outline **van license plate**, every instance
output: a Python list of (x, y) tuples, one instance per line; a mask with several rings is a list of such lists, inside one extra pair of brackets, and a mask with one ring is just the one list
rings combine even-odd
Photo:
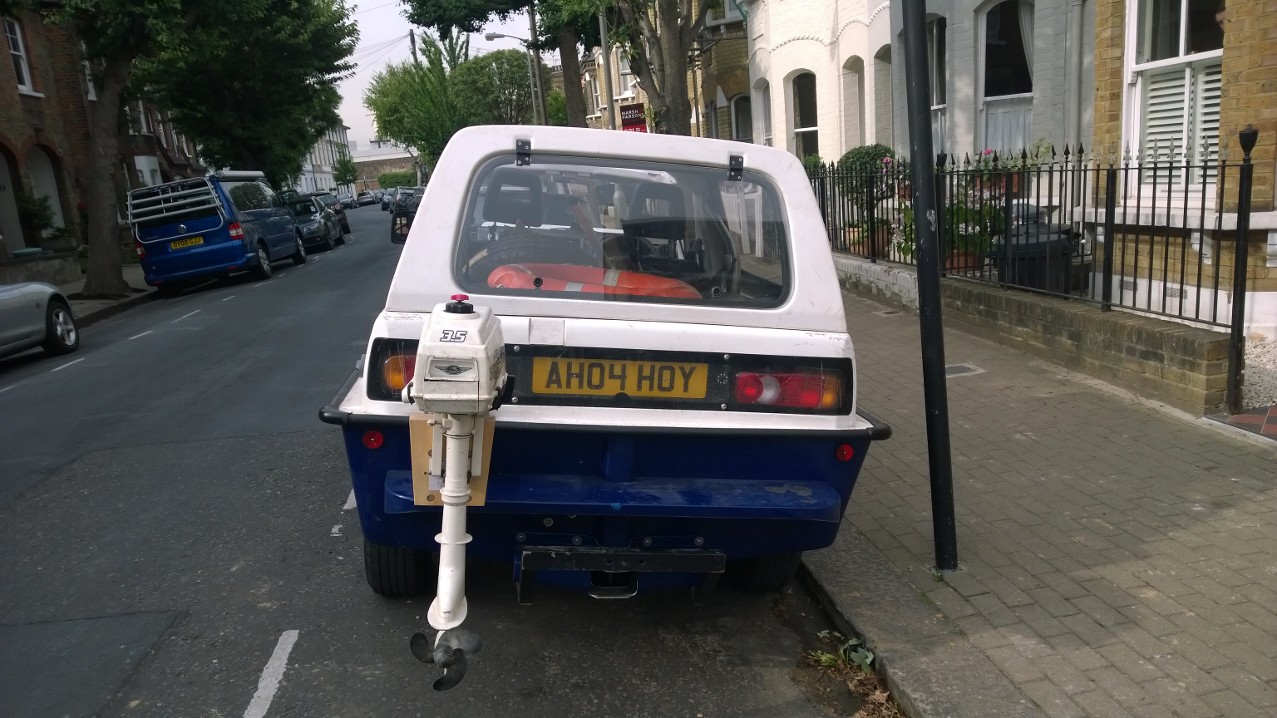
[(203, 240), (202, 236), (173, 241), (170, 245), (171, 249), (180, 249), (193, 246), (201, 245), (203, 244)]
[(689, 399), (702, 399), (706, 396), (708, 380), (708, 364), (699, 363), (659, 362), (618, 360), (604, 360), (533, 357), (532, 392), (539, 394), (611, 397), (622, 393), (632, 397)]

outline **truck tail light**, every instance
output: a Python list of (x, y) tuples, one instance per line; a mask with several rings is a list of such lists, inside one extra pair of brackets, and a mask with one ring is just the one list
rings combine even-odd
[(415, 369), (418, 340), (412, 340), (381, 337), (373, 339), (366, 368), (366, 394), (369, 399), (385, 401), (400, 401), (402, 397), (402, 390), (412, 379)]
[(739, 404), (750, 406), (762, 406), (817, 411), (837, 408), (843, 402), (842, 381), (838, 375), (820, 372), (804, 373), (737, 372), (735, 376), (733, 399)]
[(414, 352), (413, 354), (392, 354), (386, 357), (382, 364), (382, 378), (383, 386), (388, 390), (394, 392), (400, 392), (411, 380), (415, 370), (416, 356)]
[(228, 227), (229, 235), (232, 240), (244, 240), (245, 234), (241, 225), (237, 222), (232, 222)]
[(141, 242), (135, 239), (135, 252), (138, 259), (140, 260), (145, 258), (146, 254), (145, 248)]

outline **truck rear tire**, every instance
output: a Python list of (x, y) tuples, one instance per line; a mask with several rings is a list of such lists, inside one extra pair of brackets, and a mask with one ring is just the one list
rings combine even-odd
[(431, 588), (435, 582), (433, 554), (409, 548), (380, 544), (364, 539), (364, 563), (366, 579), (371, 589), (379, 595), (390, 597), (408, 597), (418, 595)]
[(726, 576), (731, 584), (743, 590), (753, 592), (772, 592), (780, 590), (794, 576), (801, 561), (802, 552), (786, 553), (741, 560), (729, 563), (726, 570)]

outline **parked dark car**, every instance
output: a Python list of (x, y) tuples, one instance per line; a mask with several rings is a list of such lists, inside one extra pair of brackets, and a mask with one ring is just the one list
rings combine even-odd
[(335, 245), (344, 244), (345, 240), (337, 215), (331, 210), (324, 206), (318, 197), (307, 195), (290, 195), (285, 198), (288, 209), (294, 214), (298, 228), (302, 231), (304, 243), (308, 246), (320, 246), (327, 250), (333, 249)]
[(335, 195), (345, 209), (354, 209), (358, 207), (356, 200), (354, 195), (348, 192), (342, 192)]
[(331, 193), (327, 192), (310, 192), (309, 196), (316, 197), (322, 202), (325, 207), (334, 212), (337, 216), (343, 233), (350, 233), (350, 229), (345, 212), (345, 208), (339, 199)]
[(383, 192), (380, 198), (380, 202), (382, 211), (390, 211), (394, 193), (399, 188), (389, 188)]

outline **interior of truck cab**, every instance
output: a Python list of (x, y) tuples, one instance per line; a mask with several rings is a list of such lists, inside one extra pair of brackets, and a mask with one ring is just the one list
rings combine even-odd
[(612, 167), (585, 158), (576, 163), (557, 157), (554, 164), (520, 167), (494, 162), (484, 169), (471, 195), (457, 257), (457, 276), (469, 291), (567, 295), (583, 299), (776, 305), (788, 291), (787, 251), (776, 192), (758, 181), (729, 180), (724, 169), (635, 162)]

